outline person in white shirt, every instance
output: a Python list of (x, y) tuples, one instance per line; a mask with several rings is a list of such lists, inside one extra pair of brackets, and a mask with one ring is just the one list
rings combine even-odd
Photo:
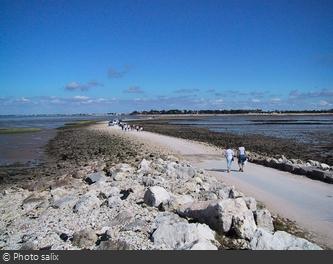
[(234, 153), (232, 149), (228, 146), (226, 150), (225, 151), (225, 155), (227, 162), (227, 170), (229, 174), (230, 172), (232, 163), (234, 155)]
[(242, 172), (244, 171), (244, 165), (247, 158), (246, 157), (245, 147), (242, 146), (238, 148), (238, 156), (237, 154), (238, 159), (239, 171)]

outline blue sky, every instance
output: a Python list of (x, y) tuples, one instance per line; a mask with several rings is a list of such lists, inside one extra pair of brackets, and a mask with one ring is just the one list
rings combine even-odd
[(63, 113), (122, 112), (155, 109), (237, 109), (244, 108), (279, 109), (333, 109), (333, 5), (332, 0), (272, 1), (225, 1), (195, 0), (105, 1), (33, 1), (0, 0), (0, 114)]

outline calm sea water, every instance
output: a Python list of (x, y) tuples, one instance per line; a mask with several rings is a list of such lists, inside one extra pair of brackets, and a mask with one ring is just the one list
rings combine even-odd
[(66, 123), (73, 122), (79, 120), (107, 120), (113, 118), (105, 115), (88, 116), (84, 116), (74, 115), (72, 116), (0, 116), (0, 128), (25, 127), (29, 127), (47, 129), (52, 129), (57, 128), (62, 126)]
[(77, 116), (0, 116), (0, 128), (26, 127), (39, 128), (43, 129), (40, 132), (16, 134), (0, 134), (0, 165), (7, 165), (15, 163), (29, 163), (32, 165), (37, 164), (42, 160), (43, 154), (43, 148), (48, 141), (56, 135), (56, 128), (63, 126), (66, 123), (73, 122), (79, 120), (107, 120), (112, 119), (112, 116), (100, 115), (102, 116), (81, 116), (75, 115)]
[[(240, 134), (255, 134), (271, 136), (279, 138), (285, 138), (292, 139), (298, 142), (303, 143), (311, 144), (317, 149), (322, 149), (333, 154), (333, 115), (286, 115), (282, 116), (278, 115), (228, 115), (224, 116), (219, 116), (201, 117), (171, 121), (169, 123), (178, 124), (184, 124), (201, 127), (206, 127), (212, 131), (221, 132), (228, 132)], [(43, 148), (50, 139), (55, 136), (56, 132), (55, 128), (61, 127), (66, 123), (78, 120), (110, 120), (114, 118), (113, 116), (100, 115), (102, 116), (0, 116), (0, 128), (15, 127), (31, 127), (42, 128), (41, 132), (23, 134), (5, 135), (0, 135), (0, 165), (11, 164), (17, 162), (25, 163), (26, 162), (37, 163), (43, 157)], [(124, 119), (128, 118), (132, 119), (137, 117), (131, 116), (121, 116), (120, 118)]]
[(231, 115), (227, 116), (217, 116), (205, 117), (194, 119), (172, 121), (169, 123), (178, 124), (184, 124), (207, 128), (212, 131), (221, 132), (228, 132), (240, 134), (256, 134), (270, 136), (280, 138), (284, 138), (296, 140), (297, 142), (311, 144), (327, 148), (333, 146), (333, 115), (253, 115)]

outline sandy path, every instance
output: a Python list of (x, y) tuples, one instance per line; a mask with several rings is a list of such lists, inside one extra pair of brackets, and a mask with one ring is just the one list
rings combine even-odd
[(236, 163), (233, 164), (232, 172), (229, 174), (225, 172), (226, 164), (225, 160), (222, 155), (222, 150), (206, 144), (173, 137), (147, 132), (123, 132), (118, 128), (108, 127), (104, 124), (95, 126), (95, 128), (109, 133), (118, 133), (169, 151), (183, 157), (198, 168), (207, 170), (211, 175), (235, 187), (247, 195), (255, 197), (259, 201), (263, 202), (270, 211), (296, 221), (301, 226), (310, 232), (318, 243), (327, 245), (328, 247), (333, 248), (333, 185), (314, 180), (301, 176), (250, 163), (248, 163), (243, 174), (237, 171), (238, 167)]

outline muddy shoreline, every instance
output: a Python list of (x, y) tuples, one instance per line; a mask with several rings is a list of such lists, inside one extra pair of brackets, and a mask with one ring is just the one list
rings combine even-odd
[(45, 145), (56, 135), (56, 130), (52, 129), (43, 129), (43, 130), (36, 132), (8, 134), (0, 134), (0, 146), (1, 150), (0, 155), (0, 166), (10, 166), (8, 165), (17, 166), (34, 166), (43, 163), (45, 149)]
[(19, 187), (36, 190), (42, 190), (49, 187), (60, 177), (66, 174), (73, 174), (82, 167), (90, 165), (97, 167), (107, 168), (123, 162), (131, 163), (136, 162), (147, 155), (154, 155), (146, 150), (140, 152), (136, 150), (144, 148), (133, 141), (130, 145), (125, 139), (115, 136), (111, 138), (97, 132), (86, 129), (91, 124), (75, 127), (70, 126), (58, 129), (56, 135), (43, 147), (43, 156), (39, 164), (32, 166), (30, 162), (26, 163), (16, 163), (6, 166), (0, 166), (0, 184), (2, 188), (7, 185), (15, 184)]
[[(127, 123), (142, 125), (146, 131), (193, 140), (208, 143), (219, 147), (224, 148), (228, 145), (235, 148), (242, 144), (246, 147), (247, 150), (265, 156), (277, 158), (284, 156), (288, 159), (314, 160), (331, 165), (333, 165), (333, 157), (329, 155), (309, 144), (301, 144), (291, 140), (271, 137), (267, 136), (250, 134), (238, 135), (234, 133), (218, 132), (213, 132), (206, 128), (196, 127), (188, 125), (169, 124), (169, 121), (175, 121), (175, 119), (170, 119), (165, 118), (158, 120), (148, 120), (130, 121)], [(329, 145), (327, 148), (331, 148)]]

